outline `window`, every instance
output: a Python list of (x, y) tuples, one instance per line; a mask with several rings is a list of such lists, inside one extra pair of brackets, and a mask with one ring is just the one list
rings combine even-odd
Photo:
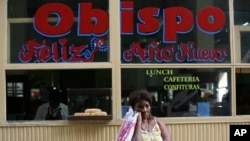
[(70, 62), (68, 63), (77, 62), (109, 62), (109, 32), (108, 0), (96, 1), (98, 0), (68, 1), (69, 0), (61, 1), (54, 0), (46, 1), (25, 1), (25, 2), (9, 0), (8, 3), (8, 16), (10, 40), (10, 48), (8, 56), (8, 63), (47, 63)]
[(13, 82), (8, 82), (7, 85), (7, 96), (14, 97), (23, 97), (23, 83), (21, 82), (15, 82), (17, 83)]
[[(84, 88), (80, 89), (69, 89), (67, 90), (69, 97), (69, 115), (68, 119), (78, 119), (76, 120), (83, 119), (91, 119), (89, 120), (96, 118), (97, 120), (100, 116), (101, 115), (97, 115), (97, 117), (94, 117), (93, 113), (88, 112), (86, 113), (87, 110), (93, 108), (93, 107), (96, 108), (100, 109), (104, 114), (108, 114), (101, 118), (102, 119), (112, 119), (112, 107), (111, 92), (111, 88)], [(86, 115), (81, 117), (75, 116), (78, 113), (83, 113), (83, 112), (90, 115), (90, 117), (86, 117)]]
[(153, 111), (154, 115), (162, 117), (182, 117), (191, 116), (195, 117), (212, 116), (232, 116), (231, 103), (231, 96), (232, 92), (231, 87), (232, 83), (230, 62), (232, 63), (231, 57), (229, 11), (229, 1), (219, 0), (194, 1), (188, 0), (162, 1), (154, 1), (146, 0), (140, 1), (120, 0), (121, 4), (121, 61), (122, 65), (121, 69), (122, 103), (122, 117), (127, 110), (127, 98), (130, 92), (136, 89), (146, 88), (151, 92), (154, 101), (153, 106)]
[(250, 106), (250, 102), (248, 94), (249, 88), (250, 83), (248, 82), (249, 78), (249, 69), (250, 71), (249, 64), (249, 41), (250, 29), (249, 25), (250, 19), (249, 14), (250, 10), (248, 8), (250, 5), (249, 1), (245, 0), (238, 0), (240, 1), (235, 0), (234, 3), (234, 17), (235, 33), (234, 38), (235, 36), (235, 52), (236, 72), (235, 71), (236, 79), (236, 114), (239, 115), (249, 115)]
[(231, 87), (230, 89), (231, 81), (231, 73), (230, 69), (224, 68), (218, 68), (214, 69), (208, 68), (191, 69), (181, 68), (177, 69), (167, 68), (149, 68), (139, 69), (133, 68), (135, 69), (122, 69), (122, 101), (123, 109), (126, 110), (128, 96), (130, 92), (136, 89), (148, 89), (152, 95), (153, 99), (153, 103), (152, 110), (155, 116), (165, 117), (200, 116), (231, 116)]
[(216, 0), (197, 1), (187, 0), (163, 1), (158, 0), (154, 1), (148, 0), (131, 1), (127, 0), (121, 0), (121, 57), (122, 63), (191, 63), (189, 64), (198, 63), (231, 63), (230, 54), (230, 43), (229, 38), (230, 36), (229, 23), (228, 1)]
[[(59, 90), (60, 94), (60, 102), (68, 106), (68, 110), (69, 115), (74, 115), (74, 112), (80, 112), (84, 111), (84, 107), (79, 111), (78, 107), (74, 107), (72, 102), (78, 98), (83, 99), (91, 98), (106, 102), (102, 106), (88, 104), (87, 108), (99, 108), (105, 111), (110, 115), (112, 114), (112, 103), (111, 99), (112, 95), (111, 61), (109, 43), (109, 0), (87, 0), (73, 1), (65, 0), (61, 1), (55, 0), (34, 1), (30, 0), (22, 1), (8, 0), (8, 21), (9, 47), (7, 51), (7, 65), (16, 64), (14, 68), (6, 70), (7, 97), (7, 120), (33, 120), (39, 106), (49, 101), (49, 96), (53, 89)], [(70, 90), (82, 91), (88, 89), (92, 89), (91, 93), (78, 93), (75, 98)], [(110, 89), (104, 94), (102, 98), (97, 94), (99, 89)], [(20, 110), (13, 110), (13, 104), (19, 104)], [(19, 77), (23, 78), (21, 82), (17, 81)]]
[[(110, 90), (112, 85), (111, 78), (111, 69), (88, 69), (86, 70), (23, 70), (25, 71), (15, 70), (7, 71), (7, 77), (13, 79), (7, 79), (7, 84), (21, 84), (25, 85), (21, 93), (21, 87), (18, 88), (22, 95), (17, 93), (13, 96), (13, 92), (19, 92), (16, 90), (8, 87), (7, 112), (7, 120), (33, 120), (37, 110), (39, 106), (47, 102), (48, 102), (48, 97), (50, 93), (50, 89), (55, 87), (61, 91), (60, 102), (66, 104), (70, 110), (69, 114), (75, 114), (70, 111), (76, 111), (80, 112), (78, 108), (71, 105), (73, 100), (74, 102), (78, 98), (83, 98), (90, 97), (94, 99), (98, 99), (101, 101), (108, 100), (101, 106), (87, 105), (88, 108), (99, 108), (106, 107), (104, 110), (110, 115), (112, 110), (111, 101), (111, 92)], [(84, 90), (92, 88), (91, 93), (82, 92), (76, 96), (69, 92), (69, 89), (73, 89), (76, 91)], [(99, 89), (110, 89), (102, 95), (107, 99), (102, 100), (99, 94), (98, 96)], [(17, 107), (12, 105), (20, 104), (17, 109), (22, 108), (21, 111), (13, 111), (12, 109)], [(22, 83), (14, 83), (10, 80), (17, 80), (22, 77)], [(81, 111), (83, 111), (87, 108), (82, 107)], [(82, 102), (81, 104), (87, 104)], [(19, 115), (22, 114), (22, 116)]]
[(250, 69), (247, 64), (249, 63), (249, 55), (248, 38), (250, 31), (249, 33), (250, 28), (247, 26), (243, 27), (238, 27), (237, 26), (236, 35), (239, 35), (237, 39), (236, 45), (240, 48), (236, 50), (236, 63), (239, 64), (236, 69), (236, 106), (237, 104), (236, 111), (237, 115), (249, 115), (250, 105), (249, 107), (250, 103), (247, 93), (249, 89), (248, 88), (250, 84), (248, 81), (249, 77), (249, 69)]
[(248, 80), (250, 79), (250, 73), (249, 68), (238, 68), (236, 74), (236, 98), (237, 110), (236, 108), (237, 115), (249, 115), (250, 113), (250, 106), (249, 95), (248, 93), (250, 89), (249, 90), (249, 85), (250, 85)]
[(21, 75), (14, 74), (16, 75), (8, 76), (6, 77), (7, 83), (6, 87), (7, 86), (6, 90), (8, 91), (6, 92), (7, 98), (7, 103), (6, 101), (7, 107), (7, 111), (8, 111), (7, 115), (7, 119), (20, 119), (24, 118), (25, 112), (25, 106), (26, 108), (25, 102), (26, 96), (27, 90), (26, 92), (27, 83), (26, 78)]

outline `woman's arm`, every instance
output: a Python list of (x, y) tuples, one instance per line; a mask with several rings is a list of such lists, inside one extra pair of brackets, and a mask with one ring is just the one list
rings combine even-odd
[(141, 113), (138, 113), (137, 121), (136, 124), (134, 134), (131, 141), (142, 141), (141, 130), (141, 124), (142, 122)]
[(161, 134), (163, 141), (172, 141), (172, 139), (170, 133), (167, 128), (166, 125), (162, 122), (163, 121), (158, 118), (156, 118), (156, 120), (160, 128), (161, 132)]

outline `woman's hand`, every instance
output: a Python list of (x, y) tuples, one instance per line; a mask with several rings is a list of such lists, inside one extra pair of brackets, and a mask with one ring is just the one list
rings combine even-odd
[(141, 126), (142, 120), (141, 113), (140, 112), (136, 112), (135, 110), (135, 114), (138, 114), (137, 119), (136, 125), (133, 137), (132, 136), (132, 141), (141, 141), (142, 140), (141, 135)]
[(136, 114), (138, 114), (137, 120), (136, 124), (137, 122), (137, 126), (141, 126), (142, 120), (141, 112), (136, 112)]

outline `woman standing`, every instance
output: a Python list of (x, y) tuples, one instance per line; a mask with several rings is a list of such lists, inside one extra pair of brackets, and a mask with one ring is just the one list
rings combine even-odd
[(132, 138), (132, 141), (171, 141), (171, 137), (169, 132), (165, 125), (159, 118), (155, 117), (151, 114), (152, 98), (150, 94), (147, 90), (143, 89), (144, 90), (137, 90), (130, 93), (128, 102), (135, 112), (139, 113), (134, 134)]

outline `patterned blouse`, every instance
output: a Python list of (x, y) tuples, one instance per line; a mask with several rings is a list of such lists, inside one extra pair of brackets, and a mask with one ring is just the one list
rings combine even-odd
[(160, 128), (155, 119), (154, 120), (156, 123), (154, 127), (153, 127), (151, 131), (148, 131), (141, 129), (142, 134), (142, 138), (143, 140), (141, 141), (162, 141), (161, 132)]

